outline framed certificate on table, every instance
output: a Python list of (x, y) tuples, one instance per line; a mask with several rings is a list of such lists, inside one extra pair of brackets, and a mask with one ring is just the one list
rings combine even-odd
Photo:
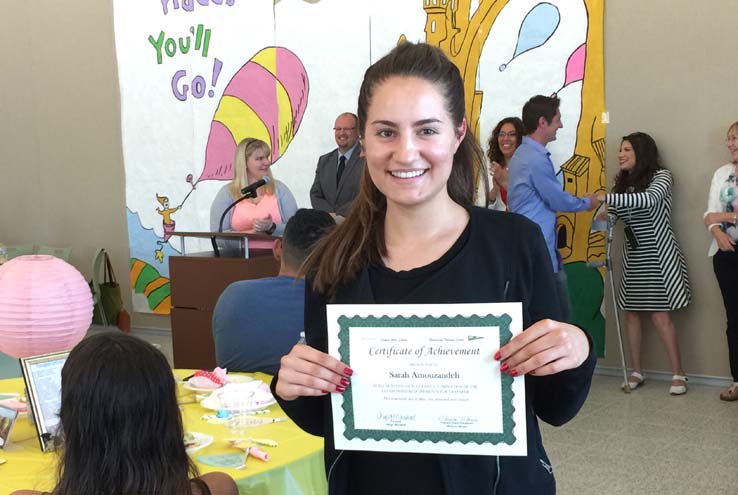
[(336, 449), (353, 450), (480, 455), (527, 455), (524, 377), (514, 378), (500, 371), (500, 362), (493, 359), (494, 352), (522, 330), (522, 308), (520, 303), (483, 304), (376, 305), (327, 305), (329, 353), (354, 369), (350, 385), (343, 394), (332, 394), (332, 408)]
[(35, 424), (42, 452), (54, 450), (60, 424), (59, 412), (61, 404), (61, 372), (70, 351), (63, 351), (41, 355), (26, 357), (20, 359), (21, 368), (26, 388), (30, 411)]
[(10, 433), (18, 415), (18, 411), (4, 406), (0, 405), (0, 449), (4, 449), (8, 445)]

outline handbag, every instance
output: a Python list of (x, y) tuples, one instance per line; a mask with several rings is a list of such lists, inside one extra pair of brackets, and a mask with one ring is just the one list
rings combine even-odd
[(103, 318), (99, 311), (103, 311), (108, 324), (113, 325), (118, 325), (119, 314), (123, 308), (123, 303), (120, 286), (117, 282), (108, 254), (104, 252), (105, 261), (104, 266), (104, 274), (103, 283), (99, 284), (100, 295), (100, 299), (94, 310), (93, 317), (93, 324), (103, 325)]

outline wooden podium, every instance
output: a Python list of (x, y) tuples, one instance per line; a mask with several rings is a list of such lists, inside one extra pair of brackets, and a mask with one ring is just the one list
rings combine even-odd
[[(248, 259), (244, 257), (215, 257), (213, 252), (169, 257), (171, 298), (172, 302), (171, 321), (173, 352), (174, 368), (204, 369), (212, 369), (216, 366), (214, 344), (212, 333), (212, 316), (215, 305), (222, 291), (231, 283), (235, 281), (275, 276), (279, 273), (279, 264), (269, 252), (258, 255), (252, 250)], [(265, 234), (235, 233), (176, 232), (172, 235), (203, 238), (221, 237), (235, 239), (251, 239), (277, 239)]]

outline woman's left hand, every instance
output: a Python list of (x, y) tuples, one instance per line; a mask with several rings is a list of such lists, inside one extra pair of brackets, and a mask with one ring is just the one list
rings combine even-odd
[(530, 374), (537, 376), (549, 375), (580, 366), (587, 359), (590, 350), (589, 341), (582, 329), (570, 324), (547, 319), (537, 322), (503, 346), (494, 357), (501, 362), (501, 370), (515, 376)]
[(502, 168), (498, 162), (494, 161), (492, 161), (489, 167), (489, 172), (490, 176), (494, 179), (496, 175), (497, 175), (501, 172)]
[(507, 188), (508, 178), (508, 172), (507, 168), (502, 167), (498, 162), (493, 161), (490, 166), (490, 175), (494, 181), (497, 185), (502, 187)]

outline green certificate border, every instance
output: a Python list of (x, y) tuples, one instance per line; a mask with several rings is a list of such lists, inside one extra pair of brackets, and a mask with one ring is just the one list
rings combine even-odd
[[(488, 443), (495, 444), (504, 443), (510, 445), (516, 441), (513, 431), (515, 424), (513, 419), (514, 407), (512, 402), (514, 395), (512, 388), (513, 378), (501, 372), (501, 403), (503, 432), (495, 433), (439, 432), (358, 429), (355, 425), (352, 388), (348, 387), (343, 394), (343, 409), (344, 437), (348, 439), (403, 441), (454, 442), (482, 444)], [(426, 316), (394, 317), (386, 316), (350, 317), (342, 315), (338, 318), (339, 330), (339, 353), (343, 362), (350, 366), (351, 362), (349, 336), (351, 327), (416, 327), (420, 328), (437, 327), (487, 327), (494, 326), (500, 328), (500, 342), (503, 346), (513, 337), (509, 327), (512, 319), (507, 313), (497, 316), (489, 314), (485, 316)]]

